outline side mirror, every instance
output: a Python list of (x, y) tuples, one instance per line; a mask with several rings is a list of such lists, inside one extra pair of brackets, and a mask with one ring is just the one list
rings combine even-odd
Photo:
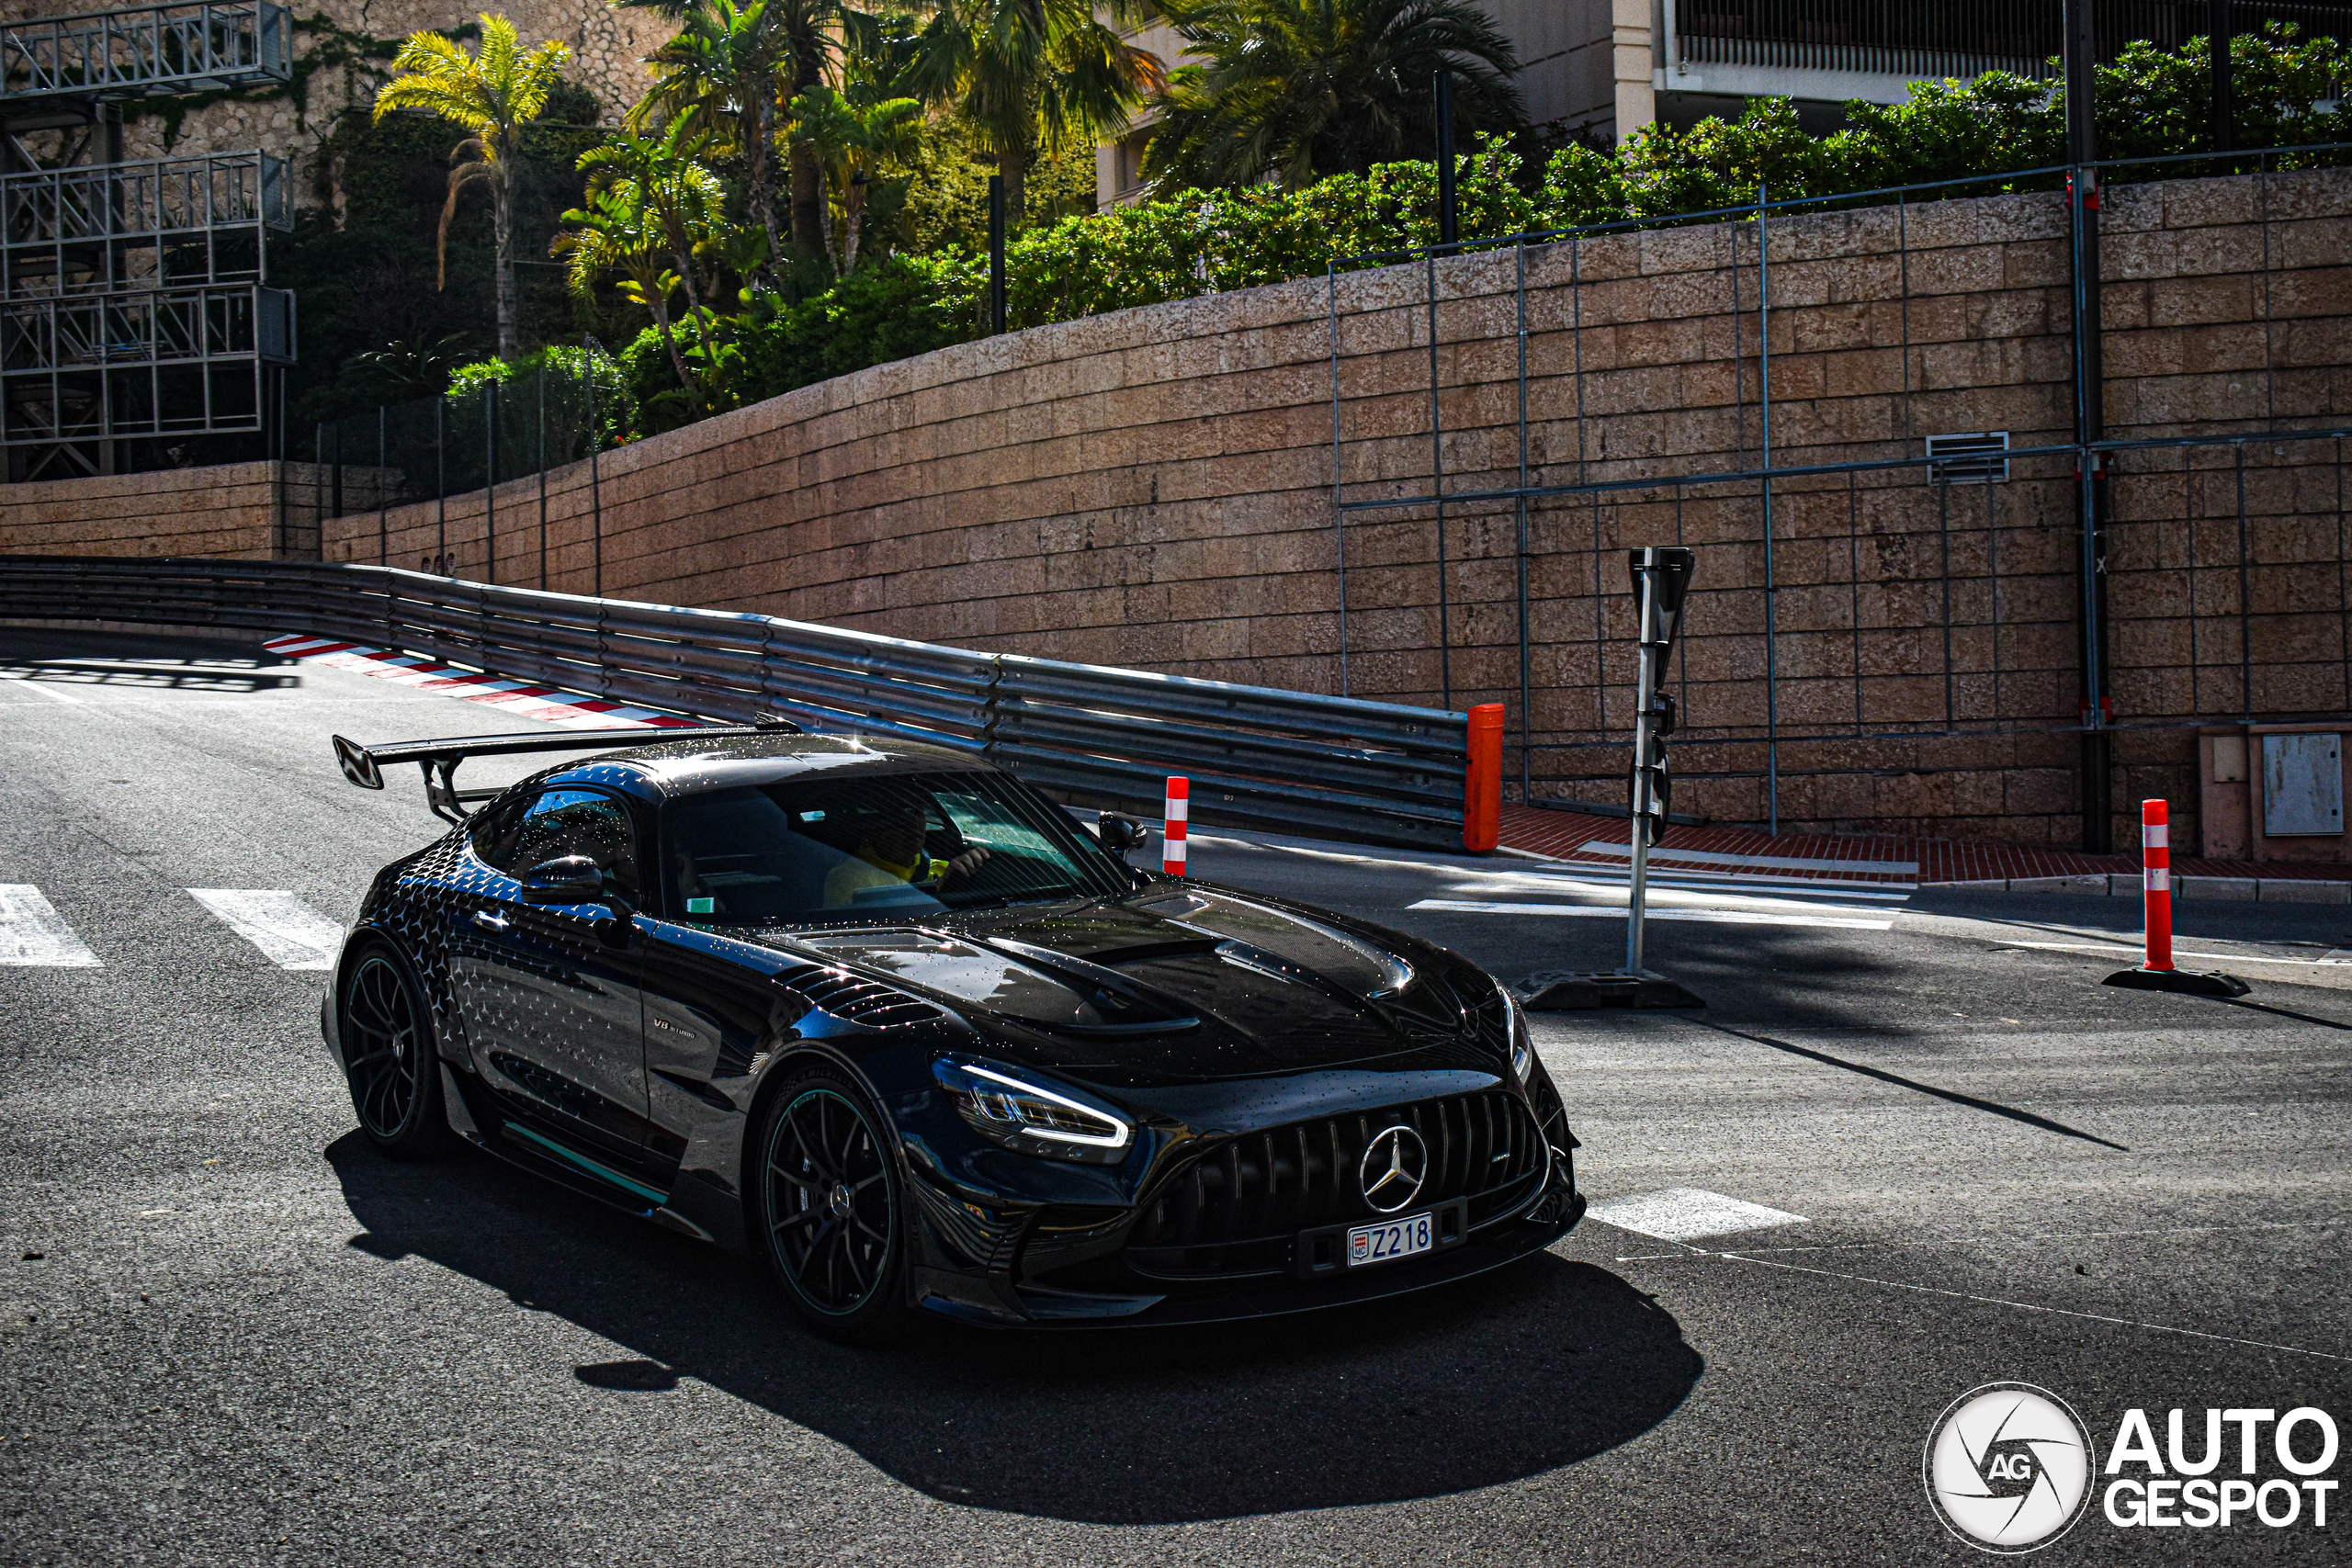
[(1106, 814), (1100, 818), (1096, 829), (1096, 835), (1103, 849), (1115, 857), (1122, 857), (1143, 845), (1148, 838), (1144, 830), (1136, 822), (1120, 816)]
[(524, 903), (536, 906), (560, 906), (603, 902), (605, 897), (604, 874), (594, 858), (580, 854), (550, 860), (530, 869), (522, 876)]

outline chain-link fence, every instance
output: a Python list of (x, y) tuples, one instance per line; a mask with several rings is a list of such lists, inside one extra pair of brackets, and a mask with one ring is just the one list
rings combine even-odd
[[(544, 582), (548, 473), (619, 445), (624, 431), (617, 368), (593, 341), (588, 348), (550, 350), (505, 379), (486, 380), (442, 397), (379, 408), (316, 426), (314, 516), (321, 519), (377, 514), (379, 525), (376, 564), (389, 562), (389, 513), (396, 507), (487, 491), (492, 540), (501, 527), (539, 531), (542, 557), (537, 582)], [(514, 496), (513, 481), (537, 478), (537, 495)], [(450, 569), (446, 542), (427, 569), (446, 574)], [(494, 565), (501, 552), (493, 547), (484, 558)]]

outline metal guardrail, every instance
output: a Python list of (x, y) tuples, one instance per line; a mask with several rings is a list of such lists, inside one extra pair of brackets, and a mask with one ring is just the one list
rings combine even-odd
[(811, 729), (889, 736), (986, 756), (1046, 790), (1078, 802), (1156, 817), (1168, 774), (1190, 777), (1194, 820), (1435, 849), (1462, 847), (1468, 715), (945, 647), (768, 617), (486, 585), (382, 567), (307, 563), (0, 556), (0, 619), (87, 620), (309, 633), (392, 648), (614, 699), (738, 723), (779, 715)]

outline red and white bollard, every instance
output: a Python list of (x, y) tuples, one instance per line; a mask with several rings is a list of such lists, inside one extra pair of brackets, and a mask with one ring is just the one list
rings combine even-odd
[(2143, 829), (2144, 953), (2143, 965), (2109, 975), (2104, 984), (2121, 987), (2227, 998), (2245, 995), (2249, 987), (2241, 978), (2217, 972), (2188, 972), (2176, 969), (2173, 959), (2173, 928), (2168, 834), (2168, 803), (2159, 798), (2143, 802)]
[(2168, 837), (2168, 803), (2159, 798), (2143, 802), (2144, 969), (2154, 972), (2172, 970), (2172, 919)]
[(1170, 776), (1167, 781), (1164, 813), (1163, 873), (1181, 877), (1186, 872), (1186, 840), (1189, 807), (1189, 780), (1182, 776)]

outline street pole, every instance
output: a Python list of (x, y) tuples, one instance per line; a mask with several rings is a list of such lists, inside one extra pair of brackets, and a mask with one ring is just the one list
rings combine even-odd
[(1630, 820), (1631, 872), (1628, 911), (1626, 974), (1638, 976), (1643, 974), (1646, 881), (1648, 852), (1663, 834), (1670, 798), (1668, 760), (1661, 739), (1675, 728), (1673, 697), (1664, 693), (1666, 669), (1695, 560), (1692, 551), (1679, 548), (1644, 547), (1629, 552), (1637, 607), (1637, 697), (1634, 761), (1631, 777)]
[(1005, 253), (1006, 243), (1006, 220), (1005, 196), (1001, 175), (990, 175), (988, 186), (989, 285), (991, 334), (1000, 336), (1006, 332), (1007, 304)]
[(1637, 614), (1637, 703), (1629, 800), (1630, 878), (1624, 966), (1616, 972), (1555, 972), (1532, 975), (1517, 987), (1531, 1010), (1566, 1010), (1605, 1007), (1696, 1008), (1705, 1004), (1683, 987), (1645, 968), (1645, 929), (1648, 858), (1669, 818), (1670, 783), (1664, 738), (1673, 732), (1677, 718), (1674, 700), (1665, 690), (1668, 667), (1695, 566), (1695, 552), (1680, 547), (1643, 547), (1627, 552)]
[(2112, 835), (2109, 807), (2112, 757), (2104, 686), (2106, 597), (2103, 526), (2106, 503), (2103, 455), (2094, 448), (2103, 438), (2103, 372), (2098, 185), (2095, 130), (2096, 31), (2092, 0), (2065, 0), (2065, 69), (2075, 390), (2076, 501), (2082, 637), (2080, 654), (2083, 724), (2080, 746), (2082, 846), (2086, 852), (2109, 853)]
[(1450, 70), (1442, 67), (1433, 73), (1433, 96), (1441, 244), (1450, 246), (1459, 242), (1455, 163)]
[(2209, 60), (2211, 88), (2211, 135), (2214, 152), (2229, 152), (2233, 146), (2233, 89), (2230, 44), (2233, 30), (2231, 0), (2209, 0)]

